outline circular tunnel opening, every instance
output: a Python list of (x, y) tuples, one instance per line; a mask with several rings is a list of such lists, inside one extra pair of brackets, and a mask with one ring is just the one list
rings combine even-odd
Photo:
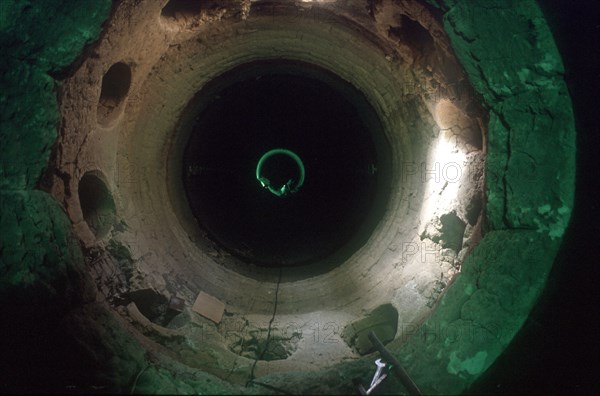
[(106, 185), (99, 177), (92, 173), (88, 172), (80, 180), (78, 189), (79, 199), (83, 217), (92, 233), (98, 238), (102, 238), (107, 235), (115, 221), (116, 217), (116, 209), (114, 201), (111, 194)]
[(119, 62), (112, 65), (104, 75), (102, 80), (101, 91), (98, 106), (98, 119), (99, 123), (104, 124), (112, 122), (117, 115), (116, 111), (119, 107), (128, 93), (130, 88), (132, 75), (130, 66), (123, 62)]
[(241, 66), (218, 77), (205, 86), (197, 95), (198, 101), (183, 154), (183, 185), (192, 214), (208, 237), (242, 261), (268, 267), (305, 265), (323, 260), (340, 263), (364, 244), (382, 216), (389, 182), (390, 156), (374, 112), (362, 94), (341, 79), (315, 67), (295, 62), (263, 61)]

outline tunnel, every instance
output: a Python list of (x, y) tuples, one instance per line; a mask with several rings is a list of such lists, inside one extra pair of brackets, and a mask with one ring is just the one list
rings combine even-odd
[[(557, 14), (533, 0), (513, 2), (350, 0), (121, 0), (117, 1), (12, 2), (2, 6), (1, 39), (8, 56), (2, 60), (2, 132), (1, 293), (6, 316), (3, 320), (3, 392), (29, 392), (175, 394), (356, 394), (372, 380), (381, 352), (368, 335), (374, 333), (424, 395), (488, 392), (485, 383), (528, 328), (569, 240), (575, 202), (576, 138), (581, 129), (567, 84), (562, 43), (550, 26)], [(407, 394), (411, 390), (387, 363), (387, 377), (373, 394)]]

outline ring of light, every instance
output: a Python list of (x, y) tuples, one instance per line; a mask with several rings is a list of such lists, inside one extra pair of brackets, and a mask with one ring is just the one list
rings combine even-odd
[[(289, 150), (278, 148), (277, 149), (273, 149), (264, 154), (259, 161), (256, 170), (256, 179), (260, 182), (261, 186), (269, 190), (273, 194), (280, 197), (295, 193), (300, 189), (304, 182), (305, 174), (305, 169), (302, 161), (296, 154)], [(267, 160), (276, 155), (285, 155), (293, 159), (298, 167), (300, 174), (299, 180), (297, 182), (292, 179), (289, 180), (284, 184), (278, 187), (272, 186), (270, 181), (265, 177), (261, 175), (263, 166)]]

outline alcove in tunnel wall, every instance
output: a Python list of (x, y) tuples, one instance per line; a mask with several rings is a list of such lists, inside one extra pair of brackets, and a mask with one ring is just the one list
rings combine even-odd
[(123, 102), (127, 95), (131, 84), (131, 67), (123, 62), (117, 62), (108, 69), (102, 78), (101, 90), (98, 104), (97, 115), (98, 123), (104, 126), (108, 125), (116, 119), (123, 107)]
[(87, 172), (80, 180), (78, 186), (78, 195), (83, 217), (88, 226), (97, 238), (103, 238), (108, 234), (114, 224), (116, 219), (115, 206), (112, 196), (106, 185), (99, 176), (91, 172)]
[[(519, 327), (534, 301), (537, 293), (543, 285), (544, 275), (547, 271), (558, 243), (565, 222), (568, 217), (570, 207), (571, 193), (568, 188), (572, 183), (572, 174), (568, 174), (570, 167), (565, 167), (567, 173), (561, 177), (563, 181), (558, 189), (549, 189), (556, 192), (556, 196), (552, 197), (550, 202), (539, 203), (532, 201), (532, 207), (523, 205), (511, 206), (511, 196), (503, 192), (508, 190), (507, 185), (514, 191), (519, 186), (516, 182), (519, 171), (510, 167), (520, 164), (518, 155), (513, 157), (511, 153), (517, 153), (516, 146), (521, 143), (518, 132), (520, 121), (532, 119), (526, 114), (507, 118), (511, 121), (502, 122), (503, 112), (510, 110), (511, 99), (507, 98), (504, 106), (497, 106), (493, 108), (498, 111), (497, 115), (493, 115), (490, 127), (490, 144), (488, 148), (488, 154), (490, 155), (497, 150), (501, 150), (507, 145), (502, 143), (511, 142), (510, 159), (503, 159), (506, 155), (499, 154), (494, 161), (488, 162), (488, 175), (497, 174), (497, 179), (488, 184), (488, 199), (500, 203), (488, 206), (488, 214), (493, 228), (509, 228), (505, 231), (494, 231), (486, 235), (482, 242), (464, 265), (464, 271), (451, 287), (445, 298), (446, 304), (439, 305), (431, 319), (422, 328), (425, 333), (438, 331), (434, 325), (438, 322), (440, 326), (448, 326), (447, 318), (457, 314), (452, 310), (461, 304), (463, 299), (469, 297), (470, 304), (462, 303), (463, 311), (459, 313), (467, 320), (474, 318), (479, 318), (477, 307), (487, 306), (487, 312), (497, 312), (500, 301), (495, 297), (496, 290), (488, 290), (486, 285), (490, 285), (488, 274), (494, 274), (494, 272), (501, 274), (512, 273), (514, 269), (505, 265), (512, 263), (513, 254), (497, 255), (496, 252), (500, 251), (508, 244), (523, 257), (531, 257), (531, 267), (541, 272), (515, 272), (518, 278), (527, 281), (531, 275), (538, 274), (530, 282), (532, 286), (529, 290), (529, 295), (524, 289), (525, 297), (521, 309), (510, 315), (503, 322), (499, 332), (495, 330), (494, 324), (479, 320), (479, 324), (487, 329), (490, 337), (484, 339), (482, 343), (472, 342), (467, 343), (467, 349), (461, 349), (461, 345), (451, 345), (452, 349), (440, 349), (437, 343), (427, 343), (432, 340), (417, 336), (410, 337), (407, 344), (397, 350), (399, 356), (406, 360), (407, 367), (421, 386), (429, 392), (447, 393), (460, 391), (491, 363)], [(295, 377), (294, 375), (274, 374), (269, 377), (261, 378), (262, 381), (284, 388), (291, 386), (295, 389), (331, 391), (349, 391), (350, 381), (345, 377), (353, 375), (363, 377), (365, 372), (369, 371), (369, 362), (362, 361), (353, 365), (347, 365), (333, 368), (320, 374), (322, 388), (309, 388), (314, 385), (315, 373), (310, 374), (311, 380), (308, 384), (302, 376)], [(145, 178), (145, 171), (136, 167), (140, 162), (131, 162), (125, 157), (118, 157), (114, 159), (127, 166), (107, 168), (107, 172), (112, 169), (113, 175), (118, 175), (123, 172), (118, 178), (111, 178), (110, 185), (111, 190), (118, 184), (127, 184), (132, 173)], [(539, 11), (533, 3), (527, 3), (516, 10), (512, 9), (504, 11), (508, 14), (504, 28), (521, 19), (511, 17), (522, 15), (527, 13), (538, 16), (536, 20), (539, 24), (544, 21), (539, 18)], [(185, 381), (173, 382), (171, 375), (166, 371), (157, 371), (153, 368), (148, 372), (158, 378), (157, 382), (164, 384), (169, 383), (170, 389), (186, 389)], [(550, 87), (556, 87), (556, 100), (546, 104), (555, 106), (568, 99), (561, 91), (560, 74), (551, 74), (546, 79), (551, 82)], [(136, 369), (141, 368), (143, 358), (137, 349), (131, 353), (132, 361), (136, 360), (141, 363), (128, 363), (126, 358), (119, 363), (124, 372), (136, 373)], [(567, 131), (564, 137), (566, 143), (563, 147), (570, 147), (569, 143), (572, 139), (572, 122), (568, 113), (564, 113), (561, 129), (556, 123), (551, 127)], [(451, 8), (446, 14), (446, 20), (450, 20), (462, 12), (469, 13), (474, 11), (459, 5)], [(544, 50), (539, 52), (548, 52), (556, 55), (556, 51), (548, 37), (540, 43)], [(119, 26), (119, 20), (135, 20), (136, 14), (121, 14), (115, 12), (115, 25)], [(95, 78), (95, 84), (86, 89), (84, 84), (74, 84), (86, 92), (91, 92), (99, 89), (99, 79), (97, 74)], [(537, 242), (548, 248), (543, 250), (549, 256), (540, 258), (534, 248)], [(529, 95), (547, 97), (542, 88), (533, 86), (529, 88), (536, 94), (527, 93), (525, 97)], [(123, 54), (118, 53), (119, 49), (115, 48), (114, 59), (103, 60), (107, 65), (120, 59), (124, 59)], [(90, 122), (93, 126), (93, 106), (88, 114), (82, 113), (84, 122)], [(533, 229), (529, 231), (511, 231), (510, 228), (516, 225), (521, 226), (522, 224)], [(544, 157), (535, 163), (553, 163), (554, 159)], [(484, 83), (481, 87), (476, 82), (476, 86), (485, 97), (487, 91)], [(548, 33), (546, 27), (539, 27), (538, 36), (543, 36)], [(451, 35), (456, 43), (454, 47), (460, 49), (461, 37), (455, 37)], [(506, 289), (510, 289), (513, 282), (510, 277), (506, 279)], [(123, 209), (132, 202), (122, 201), (117, 203)], [(566, 154), (561, 163), (572, 161), (572, 156)], [(534, 59), (538, 59), (539, 53), (533, 50), (529, 55)], [(131, 380), (124, 375), (121, 383), (129, 385)], [(118, 134), (113, 131), (107, 131), (107, 135), (115, 139)], [(202, 390), (206, 384), (198, 381), (193, 383)], [(491, 97), (487, 99), (488, 104), (496, 103), (497, 98)], [(80, 144), (76, 143), (71, 146), (75, 154)], [(144, 377), (146, 386), (150, 386), (149, 375)], [(491, 39), (491, 32), (487, 37), (484, 33), (480, 33), (484, 39)], [(146, 225), (146, 219), (139, 219), (141, 226)], [(135, 74), (131, 93), (136, 88)], [(160, 209), (150, 205), (150, 212)], [(501, 139), (499, 143), (493, 140), (496, 135)], [(480, 285), (480, 289), (472, 290), (473, 285)], [(69, 167), (61, 169), (65, 172), (69, 174)], [(544, 66), (541, 65), (540, 73), (544, 74)], [(462, 59), (463, 64), (468, 64), (468, 59)], [(494, 269), (491, 273), (485, 270), (490, 267)], [(152, 29), (147, 29), (148, 34), (152, 35)], [(530, 135), (528, 139), (534, 139), (534, 135)], [(186, 370), (182, 366), (176, 370)], [(251, 388), (257, 391), (265, 391), (261, 389)], [(514, 296), (518, 293), (520, 289), (516, 289)], [(525, 31), (516, 28), (516, 32)], [(145, 147), (142, 141), (139, 147)], [(504, 175), (500, 169), (506, 169)], [(508, 212), (504, 212), (504, 207), (508, 208)], [(452, 305), (451, 301), (460, 301)], [(54, 194), (61, 199), (61, 194)], [(123, 10), (128, 9), (125, 3)], [(476, 29), (480, 31), (485, 32), (485, 29)], [(105, 54), (112, 53), (107, 49)], [(514, 87), (505, 84), (509, 89)], [(521, 266), (520, 269), (524, 270), (526, 266)], [(151, 10), (155, 13), (159, 8)], [(561, 105), (561, 109), (569, 108)], [(143, 20), (143, 17), (138, 16), (139, 20)], [(471, 52), (478, 49), (470, 48)], [(511, 69), (516, 73), (520, 70)], [(139, 12), (144, 16), (144, 10)], [(527, 204), (530, 198), (525, 198)], [(68, 153), (69, 146), (67, 144), (66, 148)], [(136, 227), (131, 223), (129, 227)], [(145, 75), (143, 70), (140, 75)], [(532, 8), (526, 8), (531, 4)], [(482, 14), (487, 10), (481, 10)], [(457, 50), (459, 57), (461, 52)], [(487, 81), (483, 77), (482, 82)], [(495, 116), (499, 121), (495, 122)], [(527, 197), (527, 193), (521, 195)], [(89, 306), (88, 311), (93, 310)], [(113, 322), (110, 326), (116, 326)], [(121, 326), (127, 326), (123, 322)], [(416, 351), (412, 355), (410, 351)], [(419, 355), (419, 361), (415, 355)], [(494, 65), (498, 64), (496, 59)], [(495, 165), (499, 163), (504, 166)], [(103, 68), (98, 66), (98, 70)], [(494, 265), (489, 263), (499, 263)], [(448, 309), (452, 313), (447, 313)], [(406, 334), (406, 338), (411, 334)], [(120, 352), (120, 356), (125, 356)], [(161, 52), (157, 50), (157, 54)], [(490, 73), (494, 73), (493, 69)], [(541, 191), (538, 195), (542, 195)], [(506, 206), (503, 202), (507, 202)], [(477, 254), (479, 250), (481, 254)]]

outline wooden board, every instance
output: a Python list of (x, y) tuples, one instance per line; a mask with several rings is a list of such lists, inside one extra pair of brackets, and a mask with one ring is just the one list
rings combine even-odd
[(225, 304), (216, 298), (204, 292), (200, 292), (192, 308), (193, 311), (209, 319), (218, 324), (221, 320), (224, 312)]

